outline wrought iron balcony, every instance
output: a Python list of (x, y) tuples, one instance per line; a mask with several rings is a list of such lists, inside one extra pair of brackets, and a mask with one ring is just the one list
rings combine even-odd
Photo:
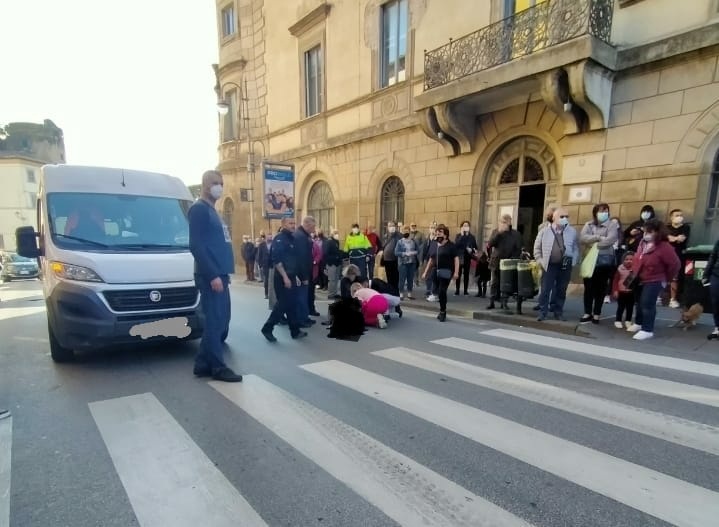
[(614, 0), (548, 0), (542, 3), (455, 40), (434, 50), (425, 52), (424, 91), (429, 90), (467, 76), (531, 54), (584, 35), (590, 35), (605, 42), (610, 43)]

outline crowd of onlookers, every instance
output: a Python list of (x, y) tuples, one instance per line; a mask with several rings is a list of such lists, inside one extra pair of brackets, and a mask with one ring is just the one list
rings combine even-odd
[[(312, 291), (325, 291), (330, 301), (352, 295), (347, 279), (380, 291), (389, 304), (379, 311), (385, 313), (401, 301), (424, 297), (427, 301), (439, 303), (438, 319), (446, 320), (448, 290), (454, 281), (454, 295), (470, 295), (470, 283), (476, 283), (476, 297), (489, 297), (487, 309), (507, 309), (512, 296), (500, 287), (503, 261), (530, 261), (536, 267), (537, 317), (541, 322), (550, 316), (565, 321), (564, 306), (567, 289), (577, 269), (584, 287), (582, 323), (599, 323), (604, 306), (614, 301), (616, 305), (615, 327), (634, 333), (635, 340), (653, 338), (657, 303), (679, 308), (684, 280), (684, 254), (689, 242), (690, 230), (680, 209), (671, 210), (666, 222), (659, 220), (651, 205), (644, 205), (638, 217), (625, 227), (604, 202), (593, 206), (592, 218), (579, 228), (575, 228), (566, 209), (550, 205), (536, 235), (528, 236), (514, 228), (512, 216), (503, 215), (485, 245), (480, 245), (467, 220), (453, 237), (446, 226), (433, 222), (425, 232), (413, 222), (406, 224), (389, 222), (379, 234), (372, 225), (363, 230), (355, 223), (342, 241), (335, 228), (326, 235), (320, 228), (310, 233), (312, 266), (310, 285)], [(267, 297), (272, 235), (262, 233), (255, 242), (245, 235), (242, 250), (247, 279), (264, 281)], [(719, 303), (719, 268), (714, 271), (715, 256), (705, 271), (707, 286), (715, 271), (717, 275), (716, 294)], [(376, 296), (361, 291), (360, 296)], [(719, 337), (719, 328), (712, 335)]]

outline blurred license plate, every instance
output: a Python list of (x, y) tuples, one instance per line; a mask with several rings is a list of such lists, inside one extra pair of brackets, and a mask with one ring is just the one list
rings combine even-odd
[(20, 271), (21, 276), (22, 275), (25, 275), (29, 274), (29, 271), (25, 270), (24, 270)]

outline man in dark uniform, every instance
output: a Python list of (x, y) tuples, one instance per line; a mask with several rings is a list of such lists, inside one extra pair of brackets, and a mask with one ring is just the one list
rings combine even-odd
[(302, 281), (298, 278), (298, 261), (296, 253), (294, 233), (296, 225), (294, 218), (283, 218), (281, 231), (274, 237), (270, 253), (274, 270), (273, 285), (277, 300), (268, 319), (262, 327), (261, 332), (269, 342), (276, 342), (273, 332), (274, 326), (280, 323), (285, 315), (287, 319), (292, 339), (304, 338), (308, 334), (301, 330), (297, 316), (297, 303), (301, 301), (307, 302), (306, 292), (304, 297), (299, 298), (298, 293)]
[(215, 203), (223, 193), (223, 183), (222, 176), (218, 171), (210, 170), (203, 173), (201, 198), (191, 206), (188, 213), (190, 250), (195, 260), (195, 283), (200, 292), (201, 307), (204, 317), (204, 331), (199, 352), (195, 359), (194, 374), (198, 376), (211, 376), (216, 380), (228, 382), (241, 382), (242, 376), (234, 373), (224, 362), (222, 343), (228, 336), (231, 306), (229, 288), (229, 275), (234, 273), (234, 257), (228, 228), (222, 221), (215, 208)]

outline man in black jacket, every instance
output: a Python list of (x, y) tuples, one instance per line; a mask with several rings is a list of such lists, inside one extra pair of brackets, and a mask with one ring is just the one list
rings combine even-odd
[(396, 246), (398, 241), (401, 237), (397, 230), (395, 222), (388, 222), (387, 227), (387, 232), (382, 241), (383, 244), (381, 252), (381, 261), (384, 266), (388, 285), (399, 290), (399, 274), (398, 261), (395, 252)]
[(330, 237), (326, 239), (323, 244), (323, 260), (326, 267), (326, 271), (328, 280), (328, 299), (332, 300), (339, 296), (338, 293), (339, 282), (341, 278), (342, 262), (345, 256), (340, 247), (339, 238), (339, 234), (337, 230), (333, 230)]
[(298, 299), (297, 306), (298, 314), (297, 319), (302, 327), (309, 327), (313, 325), (315, 321), (310, 318), (311, 310), (310, 306), (314, 304), (314, 288), (310, 287), (312, 280), (312, 271), (313, 265), (311, 232), (314, 232), (316, 225), (315, 219), (310, 216), (306, 216), (303, 220), (301, 226), (297, 228), (294, 234), (295, 242), (295, 249), (298, 263), (297, 276), (301, 283), (298, 289)]
[(243, 235), (242, 256), (245, 263), (246, 273), (246, 281), (251, 282), (255, 281), (254, 272), (256, 257), (256, 247), (248, 235)]
[(507, 309), (507, 296), (500, 296), (500, 277), (499, 262), (504, 259), (517, 259), (521, 256), (522, 250), (522, 238), (520, 233), (512, 228), (512, 217), (506, 213), (500, 218), (500, 222), (497, 229), (492, 233), (488, 245), (490, 249), (490, 257), (491, 283), (490, 288), (491, 292), (490, 303), (486, 309), (495, 309), (495, 300), (501, 300), (501, 309)]

